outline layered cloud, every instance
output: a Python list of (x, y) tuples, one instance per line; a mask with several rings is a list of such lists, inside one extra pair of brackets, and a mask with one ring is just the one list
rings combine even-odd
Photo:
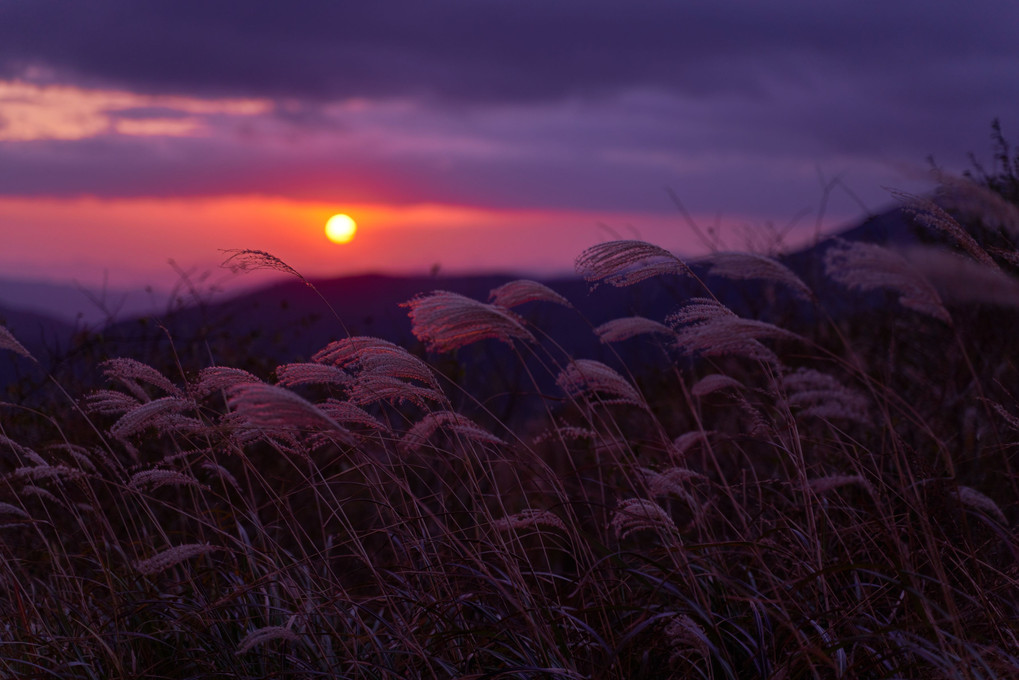
[(812, 2), (723, 2), (694, 7), (676, 2), (478, 2), (470, 1), (358, 3), (317, 1), (228, 3), (108, 0), (86, 3), (34, 0), (0, 7), (0, 192), (9, 195), (166, 195), (264, 193), (329, 200), (439, 201), (612, 209), (647, 207), (666, 183), (752, 209), (718, 188), (720, 181), (747, 185), (769, 166), (787, 175), (798, 191), (816, 180), (817, 166), (829, 174), (849, 171), (860, 184), (878, 167), (886, 180), (902, 162), (920, 166), (929, 154), (956, 163), (983, 141), (990, 119), (1019, 110), (1019, 51), (1011, 28), (1019, 24), (1019, 7), (977, 2), (942, 13), (925, 3), (819, 5)]
[(445, 205), (508, 215), (520, 211), (663, 218), (676, 213), (665, 188), (675, 190), (694, 213), (750, 223), (785, 222), (816, 212), (833, 177), (850, 189), (824, 205), (834, 219), (851, 219), (889, 202), (885, 186), (915, 190), (929, 155), (952, 170), (966, 168), (968, 151), (986, 158), (990, 120), (1000, 117), (1007, 136), (1019, 128), (1019, 46), (1014, 37), (1019, 5), (979, 0), (943, 11), (927, 2), (855, 3), (636, 0), (627, 3), (571, 0), (338, 2), (334, 0), (215, 2), (192, 0), (98, 0), (86, 3), (36, 0), (0, 3), (0, 200), (176, 201), (236, 197), (310, 203), (388, 206)]
[(242, 4), (196, 0), (99, 0), (87, 3), (35, 0), (4, 3), (0, 32), (0, 72), (13, 79), (33, 68), (70, 78), (115, 85), (134, 91), (333, 101), (352, 98), (433, 98), (440, 101), (467, 103), (546, 102), (579, 96), (597, 97), (635, 88), (662, 90), (685, 96), (737, 93), (753, 96), (767, 93), (767, 78), (798, 81), (815, 68), (841, 76), (864, 73), (898, 83), (963, 59), (981, 63), (1015, 54), (1014, 26), (1019, 22), (1019, 9), (1004, 2), (972, 2), (946, 9), (916, 0), (897, 2), (820, 3), (803, 0), (761, 3), (750, 0), (703, 3), (639, 0), (623, 4), (607, 0), (520, 0), (505, 2), (391, 0), (383, 3), (306, 0), (283, 5), (269, 0), (251, 0)]

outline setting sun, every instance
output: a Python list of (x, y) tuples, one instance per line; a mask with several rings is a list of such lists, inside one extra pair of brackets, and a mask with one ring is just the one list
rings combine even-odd
[(337, 243), (346, 243), (352, 240), (356, 232), (356, 223), (351, 217), (345, 214), (338, 214), (333, 216), (327, 221), (325, 229), (326, 234), (330, 241)]

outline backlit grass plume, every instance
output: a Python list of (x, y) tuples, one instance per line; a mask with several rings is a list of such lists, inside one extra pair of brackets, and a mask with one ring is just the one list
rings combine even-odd
[(448, 352), (483, 339), (495, 339), (511, 344), (515, 339), (533, 343), (536, 339), (523, 325), (522, 320), (507, 309), (497, 305), (481, 303), (456, 293), (444, 291), (435, 291), (414, 298), (401, 305), (408, 308), (414, 334), (433, 351)]
[(951, 323), (951, 315), (945, 307), (936, 289), (902, 257), (892, 251), (875, 244), (856, 242), (841, 242), (829, 248), (824, 257), (825, 271), (832, 279), (850, 288), (865, 290), (888, 289), (898, 294), (899, 302), (905, 307), (947, 323)]
[(690, 274), (690, 270), (685, 263), (665, 249), (646, 242), (635, 240), (619, 240), (599, 244), (588, 248), (577, 258), (575, 265), (577, 272), (586, 280), (596, 285), (603, 281), (617, 287), (628, 286), (650, 278), (666, 275), (683, 275)]
[(5, 349), (16, 353), (27, 358), (34, 359), (31, 354), (14, 336), (6, 327), (0, 325), (0, 349)]

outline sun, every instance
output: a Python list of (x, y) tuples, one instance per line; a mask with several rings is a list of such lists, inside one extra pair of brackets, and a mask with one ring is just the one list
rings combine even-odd
[(347, 243), (352, 240), (356, 232), (356, 223), (351, 217), (345, 214), (336, 214), (327, 221), (325, 228), (325, 232), (330, 241), (337, 243)]

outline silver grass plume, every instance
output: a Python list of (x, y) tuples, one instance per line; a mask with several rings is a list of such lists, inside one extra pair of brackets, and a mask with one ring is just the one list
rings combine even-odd
[(994, 230), (1002, 230), (1014, 238), (1019, 237), (1019, 207), (991, 189), (969, 179), (951, 176), (942, 172), (936, 172), (935, 177), (939, 183), (937, 194), (938, 203), (962, 216), (977, 219), (987, 228)]
[(229, 256), (220, 265), (228, 268), (234, 273), (245, 273), (258, 270), (269, 270), (282, 272), (296, 277), (310, 287), (310, 282), (296, 270), (279, 258), (265, 251), (249, 249), (232, 249), (220, 251)]
[(31, 354), (15, 337), (6, 327), (0, 325), (0, 349), (4, 349), (8, 350), (35, 361), (35, 359)]
[(557, 377), (557, 384), (571, 398), (587, 397), (601, 403), (624, 403), (645, 407), (645, 402), (634, 386), (613, 369), (598, 360), (579, 359), (570, 363)]
[(619, 539), (623, 539), (636, 531), (649, 530), (666, 534), (676, 532), (677, 528), (668, 512), (656, 503), (648, 499), (630, 498), (620, 503), (610, 524)]
[(511, 308), (529, 302), (535, 301), (548, 302), (573, 309), (573, 305), (564, 297), (544, 284), (531, 280), (520, 279), (506, 283), (490, 291), (489, 297), (490, 303), (506, 308)]
[(98, 471), (92, 459), (91, 454), (95, 454), (100, 461), (106, 463), (105, 456), (97, 450), (90, 452), (86, 447), (68, 443), (50, 445), (47, 450), (66, 452), (79, 465), (77, 466), (87, 472), (95, 473)]
[(777, 361), (773, 352), (761, 343), (761, 339), (802, 339), (798, 335), (769, 323), (740, 317), (716, 300), (708, 298), (692, 298), (682, 307), (667, 318), (666, 322), (675, 328), (677, 347), (685, 353), (706, 356), (739, 356), (769, 362)]
[(153, 367), (131, 358), (121, 357), (108, 360), (101, 364), (105, 375), (109, 378), (119, 380), (142, 400), (148, 400), (147, 396), (138, 385), (139, 381), (156, 387), (167, 394), (178, 397), (183, 397), (182, 391), (160, 372)]
[(1001, 259), (1013, 267), (1019, 268), (1019, 252), (1011, 250), (995, 247), (989, 247), (988, 252)]
[(350, 399), (354, 404), (363, 405), (384, 401), (392, 403), (412, 403), (426, 409), (430, 403), (442, 403), (446, 401), (445, 397), (442, 393), (431, 387), (407, 382), (394, 376), (372, 373), (360, 374), (350, 390)]
[(524, 327), (520, 318), (509, 310), (496, 305), (485, 304), (459, 294), (446, 291), (435, 291), (425, 295), (419, 295), (399, 306), (408, 307), (414, 336), (424, 342), (431, 351), (450, 352), (482, 339), (496, 339), (511, 345), (513, 340), (536, 341), (533, 335)]
[(997, 268), (997, 265), (991, 257), (963, 227), (943, 208), (931, 200), (903, 192), (893, 191), (893, 195), (905, 204), (907, 212), (913, 215), (916, 221), (932, 231), (947, 235), (956, 245), (967, 253), (975, 260), (988, 267)]
[(288, 628), (281, 626), (266, 626), (249, 632), (240, 642), (235, 653), (239, 655), (243, 654), (269, 642), (275, 640), (282, 640), (290, 642), (295, 642), (299, 640), (299, 636)]
[(492, 527), (498, 531), (511, 531), (529, 528), (533, 526), (540, 526), (557, 529), (566, 532), (567, 528), (563, 520), (549, 510), (526, 509), (520, 512), (493, 521)]
[(0, 445), (4, 445), (14, 451), (18, 458), (19, 463), (23, 462), (23, 458), (28, 459), (28, 461), (35, 465), (49, 465), (48, 461), (33, 449), (11, 439), (5, 435), (0, 434)]
[(959, 486), (956, 495), (959, 501), (968, 506), (989, 515), (1003, 525), (1009, 525), (1005, 515), (998, 505), (990, 498), (977, 490), (966, 486)]
[(390, 428), (366, 411), (350, 402), (331, 398), (317, 404), (318, 408), (339, 423), (344, 424), (354, 424), (364, 426), (384, 432), (390, 432)]
[(879, 245), (867, 243), (839, 241), (825, 252), (824, 259), (826, 274), (834, 280), (852, 289), (871, 290), (888, 289), (898, 293), (900, 305), (931, 317), (951, 325), (951, 318), (936, 289), (900, 255)]
[(196, 396), (203, 397), (218, 392), (228, 390), (239, 384), (250, 383), (261, 383), (262, 381), (252, 374), (241, 369), (222, 366), (206, 367), (200, 371), (198, 381), (194, 388)]
[(332, 342), (312, 356), (312, 361), (337, 367), (356, 374), (361, 378), (367, 374), (409, 380), (415, 380), (437, 390), (439, 386), (432, 370), (426, 362), (411, 354), (404, 348), (389, 341), (367, 336), (356, 336)]
[(291, 363), (278, 366), (276, 370), (277, 382), (280, 386), (288, 387), (305, 384), (324, 384), (347, 385), (352, 381), (352, 377), (345, 371), (338, 367), (320, 363)]
[(314, 362), (334, 365), (340, 367), (345, 367), (351, 364), (363, 362), (368, 354), (372, 354), (384, 356), (391, 354), (396, 355), (407, 353), (405, 349), (388, 340), (370, 336), (355, 336), (331, 342), (312, 356)]
[(660, 472), (644, 468), (640, 470), (649, 491), (653, 496), (675, 496), (680, 498), (692, 508), (697, 508), (699, 504), (685, 487), (685, 482), (691, 479), (704, 479), (703, 475), (683, 467), (676, 467)]
[(64, 505), (64, 503), (56, 496), (48, 490), (35, 485), (27, 484), (19, 489), (19, 495), (23, 497), (26, 496), (33, 496), (57, 505)]
[(208, 490), (208, 488), (193, 477), (182, 472), (168, 469), (146, 469), (133, 474), (127, 485), (130, 489), (138, 491), (146, 489), (156, 489), (166, 486), (189, 486)]
[(1003, 405), (997, 402), (990, 401), (986, 401), (1006, 422), (1012, 429), (1019, 431), (1019, 418), (1009, 413)]
[(86, 396), (83, 406), (87, 412), (105, 415), (116, 415), (123, 414), (139, 406), (142, 402), (132, 395), (113, 390), (97, 390)]
[(861, 393), (849, 388), (833, 376), (813, 369), (799, 368), (782, 376), (780, 380), (781, 387), (786, 391), (788, 404), (797, 409), (800, 415), (830, 420), (847, 420), (867, 424), (871, 421), (868, 414), (870, 404), (868, 399)]
[(137, 571), (146, 575), (154, 575), (162, 572), (192, 558), (221, 549), (206, 543), (194, 543), (192, 544), (185, 544), (169, 548), (146, 559), (136, 562), (134, 566)]
[(814, 296), (810, 288), (790, 269), (773, 258), (759, 254), (740, 252), (719, 252), (708, 256), (705, 260), (709, 266), (709, 274), (736, 280), (756, 280), (780, 283), (804, 300), (812, 300)]
[(361, 405), (384, 401), (395, 403), (411, 402), (426, 409), (429, 402), (443, 402), (445, 398), (440, 391), (437, 379), (428, 364), (401, 347), (389, 341), (369, 336), (355, 336), (332, 342), (312, 356), (312, 361), (344, 371), (353, 376), (353, 380), (347, 387), (351, 403)]
[(686, 614), (675, 614), (664, 629), (665, 636), (673, 648), (673, 652), (670, 656), (670, 661), (675, 664), (683, 663), (687, 658), (684, 648), (692, 647), (699, 654), (707, 659), (716, 650), (702, 627)]
[(537, 444), (547, 441), (572, 441), (584, 439), (594, 440), (599, 436), (595, 431), (587, 428), (565, 425), (560, 425), (539, 434), (533, 438), (532, 443)]
[(631, 451), (631, 441), (626, 438), (609, 433), (597, 435), (592, 442), (593, 446), (593, 451), (600, 456), (614, 458), (620, 457), (626, 453)]
[(224, 481), (234, 488), (239, 493), (243, 492), (242, 488), (234, 475), (227, 469), (217, 463), (209, 461), (201, 464), (202, 469), (207, 471), (210, 474)]
[(260, 430), (291, 430), (307, 428), (319, 430), (328, 428), (347, 438), (351, 444), (354, 440), (349, 431), (313, 404), (287, 389), (273, 385), (261, 383), (237, 385), (228, 392), (228, 405), (247, 425)]
[(596, 327), (594, 331), (602, 343), (618, 342), (626, 340), (639, 335), (652, 334), (675, 335), (673, 329), (659, 322), (641, 316), (634, 316), (611, 320)]
[(942, 248), (926, 247), (915, 247), (902, 251), (902, 255), (916, 271), (933, 285), (943, 300), (959, 303), (972, 303), (1014, 307), (1019, 307), (1019, 281), (996, 266), (990, 267), (966, 257)]
[(709, 435), (715, 434), (714, 431), (710, 431), (692, 430), (679, 436), (671, 442), (668, 451), (670, 457), (677, 463), (682, 461), (693, 446), (699, 443), (707, 443)]
[(84, 471), (61, 464), (56, 465), (44, 464), (43, 465), (25, 466), (17, 468), (10, 473), (10, 477), (20, 480), (30, 480), (34, 481), (53, 480), (58, 482), (79, 480), (88, 476)]
[(603, 281), (617, 287), (627, 286), (647, 279), (666, 274), (687, 275), (692, 273), (685, 263), (667, 250), (640, 240), (618, 240), (598, 244), (585, 250), (575, 261), (575, 268), (582, 277), (596, 286)]
[(0, 515), (11, 515), (23, 519), (29, 519), (30, 515), (23, 509), (17, 506), (4, 502), (0, 502)]
[(183, 410), (193, 409), (193, 402), (174, 396), (168, 396), (159, 398), (140, 404), (120, 417), (109, 430), (112, 436), (122, 439), (137, 433), (149, 427), (164, 429), (177, 425), (180, 421), (173, 417), (182, 415)]
[(434, 411), (427, 414), (406, 432), (399, 443), (400, 450), (406, 453), (415, 451), (423, 445), (440, 429), (446, 429), (456, 437), (474, 442), (500, 445), (505, 444), (503, 440), (492, 434), (463, 415), (450, 411)]
[(733, 389), (740, 390), (744, 387), (743, 383), (729, 376), (721, 374), (710, 374), (703, 377), (694, 384), (690, 390), (692, 395), (698, 397), (702, 398), (713, 393), (728, 389)]

